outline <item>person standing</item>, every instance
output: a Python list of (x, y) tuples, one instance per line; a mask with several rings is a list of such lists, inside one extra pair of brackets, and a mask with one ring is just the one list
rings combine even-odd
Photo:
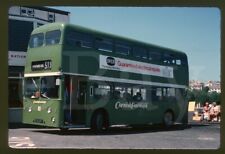
[(206, 102), (204, 107), (203, 108), (203, 120), (205, 120), (210, 121), (209, 110), (210, 112), (210, 107), (208, 102)]
[(220, 109), (218, 105), (217, 106), (216, 102), (213, 102), (212, 107), (210, 110), (210, 119), (213, 121), (219, 121), (220, 117)]

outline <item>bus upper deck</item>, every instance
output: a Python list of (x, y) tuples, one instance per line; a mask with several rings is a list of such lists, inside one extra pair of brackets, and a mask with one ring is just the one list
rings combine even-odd
[[(42, 72), (46, 70), (48, 72), (59, 72), (79, 74), (93, 76), (100, 76), (131, 79), (136, 80), (159, 82), (183, 85), (188, 85), (188, 76), (185, 75), (188, 70), (188, 66), (187, 57), (185, 53), (134, 40), (88, 29), (83, 27), (60, 23), (55, 23), (46, 25), (34, 30), (31, 36), (28, 49), (28, 58), (27, 65), (31, 65), (31, 67), (25, 67), (25, 72), (26, 74)], [(75, 65), (78, 67), (68, 67), (71, 65)], [(45, 59), (43, 62), (43, 55), (44, 54)]]

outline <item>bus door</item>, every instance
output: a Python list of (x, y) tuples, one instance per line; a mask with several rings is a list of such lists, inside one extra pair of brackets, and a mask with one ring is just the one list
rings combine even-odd
[(78, 104), (83, 105), (85, 107), (86, 102), (87, 100), (86, 101), (87, 97), (86, 99), (87, 95), (87, 82), (85, 81), (79, 81), (79, 85), (78, 100)]
[(80, 77), (74, 76), (73, 79), (73, 86), (76, 87), (72, 97), (72, 115), (73, 123), (76, 124), (85, 124), (85, 119), (87, 98), (87, 82), (86, 77)]

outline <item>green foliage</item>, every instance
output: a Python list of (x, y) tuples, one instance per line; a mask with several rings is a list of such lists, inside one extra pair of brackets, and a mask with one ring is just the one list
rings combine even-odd
[(202, 104), (200, 105), (205, 105), (203, 104), (207, 101), (211, 103), (213, 102), (217, 102), (217, 104), (221, 104), (220, 103), (221, 94), (216, 92), (209, 92), (209, 88), (207, 87), (203, 87), (203, 89), (201, 90), (195, 90), (197, 89), (189, 90), (187, 92), (187, 97), (188, 101), (197, 101), (195, 102)]
[(208, 93), (209, 89), (209, 87), (207, 86), (202, 88), (202, 92)]
[(220, 104), (220, 94), (216, 92), (211, 92), (213, 93), (209, 93), (209, 101), (212, 102), (217, 102), (217, 104)]

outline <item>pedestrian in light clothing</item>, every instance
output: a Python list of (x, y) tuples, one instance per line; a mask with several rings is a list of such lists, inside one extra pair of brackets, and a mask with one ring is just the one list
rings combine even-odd
[(210, 110), (210, 117), (211, 121), (220, 121), (220, 108), (216, 103), (215, 101), (212, 105), (211, 109)]
[(203, 108), (203, 116), (202, 120), (205, 120), (210, 121), (209, 110), (210, 112), (210, 107), (208, 102), (206, 102), (204, 107)]

